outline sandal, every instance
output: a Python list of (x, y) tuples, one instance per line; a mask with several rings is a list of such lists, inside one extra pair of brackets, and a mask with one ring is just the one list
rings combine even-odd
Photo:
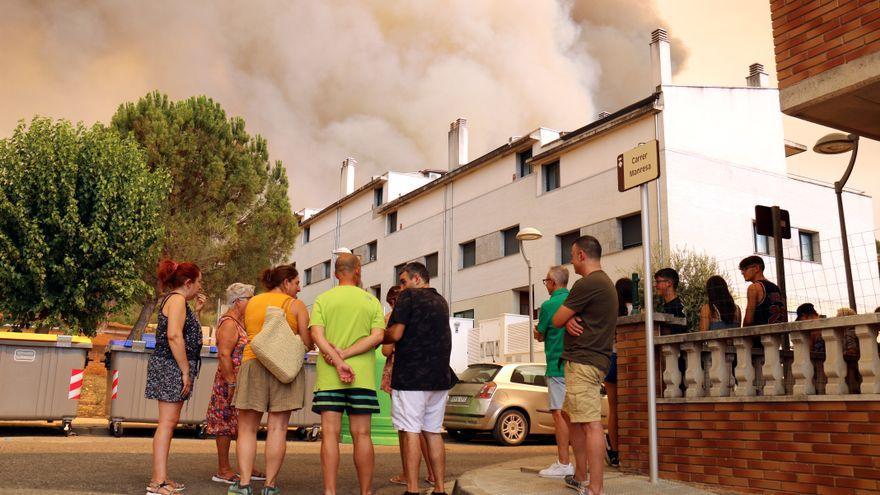
[(252, 470), (251, 479), (253, 480), (262, 481), (266, 480), (266, 473), (258, 470)]
[(170, 479), (165, 481), (165, 485), (166, 484), (171, 487), (174, 491), (175, 492), (181, 492), (185, 490), (186, 486), (182, 483), (178, 483)]
[(151, 482), (146, 488), (146, 495), (174, 495), (177, 493), (175, 489), (167, 482)]
[(395, 475), (389, 479), (389, 482), (400, 485), (407, 485), (407, 483), (405, 479), (399, 475)]
[(430, 485), (434, 486), (435, 484), (435, 480), (431, 479), (430, 477), (426, 477), (424, 481)]
[(211, 479), (213, 482), (223, 483), (231, 485), (240, 480), (240, 478), (238, 474), (233, 473), (231, 476), (227, 477), (220, 476), (219, 474), (214, 474)]

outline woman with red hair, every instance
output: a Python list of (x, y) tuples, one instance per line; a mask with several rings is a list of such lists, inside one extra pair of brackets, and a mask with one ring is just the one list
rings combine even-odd
[[(158, 266), (158, 279), (163, 289), (168, 291), (159, 305), (155, 349), (148, 363), (145, 397), (158, 401), (159, 419), (152, 446), (153, 464), (151, 480), (147, 488), (147, 494), (171, 495), (184, 490), (184, 485), (170, 480), (167, 472), (168, 456), (173, 433), (178, 423), (183, 402), (189, 398), (200, 366), (200, 351), (202, 343), (201, 326), (197, 316), (207, 299), (201, 292), (201, 272), (194, 263), (179, 263), (169, 260), (162, 260)], [(195, 313), (186, 303), (195, 299)]]

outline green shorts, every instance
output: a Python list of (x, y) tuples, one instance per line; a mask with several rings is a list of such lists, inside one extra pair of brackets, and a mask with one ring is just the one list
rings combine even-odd
[(379, 406), (376, 391), (362, 388), (349, 388), (345, 389), (315, 391), (313, 400), (312, 411), (319, 414), (326, 411), (338, 412), (341, 413), (346, 412), (350, 415), (367, 414), (379, 413)]

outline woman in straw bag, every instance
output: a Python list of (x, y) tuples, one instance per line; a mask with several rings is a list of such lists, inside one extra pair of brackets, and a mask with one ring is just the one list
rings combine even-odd
[[(234, 405), (238, 413), (238, 434), (236, 449), (240, 472), (240, 480), (228, 488), (228, 494), (253, 494), (251, 481), (256, 450), (256, 436), (263, 413), (268, 413), (268, 431), (266, 441), (266, 481), (261, 494), (272, 495), (280, 493), (275, 483), (286, 451), (286, 440), (289, 418), (292, 411), (303, 407), (304, 393), (304, 377), (302, 371), (291, 383), (283, 383), (267, 370), (252, 351), (249, 343), (244, 349), (234, 397)], [(300, 280), (296, 268), (291, 264), (263, 270), (261, 280), (267, 291), (254, 297), (248, 302), (245, 312), (244, 322), (249, 342), (261, 332), (268, 307), (282, 308), (291, 329), (298, 334), (307, 349), (313, 347), (308, 328), (308, 312), (304, 304), (295, 297), (300, 290)]]

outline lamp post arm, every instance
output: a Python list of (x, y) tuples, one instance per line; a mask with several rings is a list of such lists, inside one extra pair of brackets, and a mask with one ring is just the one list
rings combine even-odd
[(836, 192), (840, 193), (843, 189), (849, 178), (852, 172), (857, 156), (859, 144), (859, 136), (854, 134), (849, 136), (851, 137), (853, 144), (853, 148), (851, 152), (851, 157), (847, 168), (844, 173), (842, 177), (839, 181), (835, 183), (835, 188)]

